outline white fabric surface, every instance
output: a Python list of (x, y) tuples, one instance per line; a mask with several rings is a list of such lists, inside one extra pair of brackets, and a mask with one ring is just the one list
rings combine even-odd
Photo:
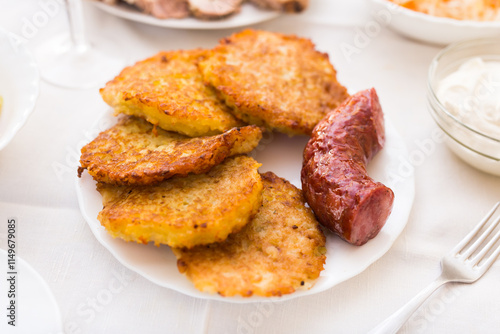
[[(353, 44), (359, 31), (371, 20), (365, 1), (312, 0), (311, 8), (300, 16), (284, 16), (255, 27), (310, 37), (321, 51), (327, 52), (338, 71), (339, 80), (353, 92), (373, 86), (377, 89), (385, 112), (402, 135), (411, 154), (426, 157), (415, 164), (416, 194), (413, 208), (406, 228), (387, 254), (361, 274), (323, 293), (279, 303), (245, 305), (199, 300), (157, 286), (122, 266), (97, 242), (80, 213), (75, 192), (75, 176), (80, 146), (89, 140), (84, 133), (106, 107), (96, 90), (65, 90), (42, 82), (37, 106), (27, 123), (0, 155), (0, 248), (6, 249), (4, 222), (10, 217), (17, 217), (20, 226), (18, 231), (19, 255), (34, 267), (48, 283), (60, 307), (66, 333), (361, 333), (365, 333), (391, 314), (434, 279), (439, 274), (439, 260), (500, 198), (500, 178), (479, 172), (461, 161), (439, 142), (424, 147), (437, 129), (426, 108), (425, 92), (428, 64), (440, 48), (405, 39), (385, 27), (349, 60), (341, 51), (342, 43)], [(486, 275), (474, 285), (452, 285), (441, 290), (419, 310), (400, 333), (498, 333), (500, 329), (500, 260)], [(162, 50), (214, 46), (219, 39), (239, 29), (216, 31), (185, 31), (148, 26), (113, 17), (85, 3), (85, 13), (88, 37), (106, 42), (110, 52), (118, 52), (131, 63)], [(41, 0), (14, 1), (0, 0), (0, 25), (21, 36), (24, 22), (41, 10)], [(26, 41), (31, 50), (68, 26), (62, 9)], [(95, 311), (88, 305), (121, 277), (123, 289), (112, 294), (112, 299)]]

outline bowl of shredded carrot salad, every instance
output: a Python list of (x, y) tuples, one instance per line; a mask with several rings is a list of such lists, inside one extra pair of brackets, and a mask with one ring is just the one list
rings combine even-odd
[(460, 20), (485, 21), (500, 21), (500, 0), (409, 0), (389, 0), (392, 2), (405, 8), (418, 12), (438, 17), (442, 17)]
[(388, 26), (397, 32), (412, 39), (430, 43), (444, 45), (463, 40), (491, 37), (498, 37), (500, 42), (500, 0), (370, 0), (373, 18), (380, 24)]

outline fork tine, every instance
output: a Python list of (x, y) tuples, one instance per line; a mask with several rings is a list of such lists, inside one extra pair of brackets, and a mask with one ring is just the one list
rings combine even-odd
[[(478, 253), (474, 259), (476, 267), (477, 266), (479, 265), (479, 264), (483, 259), (487, 252), (489, 252), (493, 245), (500, 240), (500, 231), (498, 231), (495, 235), (482, 250)], [(494, 262), (500, 253), (500, 245), (499, 245), (493, 254), (482, 264), (481, 263), (480, 267), (484, 267), (486, 270)], [(498, 220), (497, 218), (496, 225), (500, 221), (500, 217)]]
[(460, 254), (463, 250), (466, 245), (475, 237), (478, 232), (486, 223), (493, 215), (500, 205), (500, 201), (494, 205), (494, 206), (490, 211), (483, 219), (470, 233), (465, 236), (463, 240), (458, 243), (458, 245), (453, 248), (451, 252), (455, 255)]
[(495, 251), (481, 266), (481, 267), (485, 269), (482, 270), (487, 270), (496, 260), (500, 254), (500, 245)]
[(498, 217), (488, 228), (487, 230), (483, 232), (481, 236), (464, 252), (460, 255), (466, 259), (468, 259), (474, 251), (476, 251), (479, 247), (484, 241), (492, 232), (496, 227), (500, 221), (500, 217)]

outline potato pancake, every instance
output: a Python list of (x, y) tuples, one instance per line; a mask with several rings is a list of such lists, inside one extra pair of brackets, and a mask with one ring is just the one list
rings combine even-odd
[(158, 183), (174, 176), (186, 176), (191, 173), (198, 174), (205, 173), (228, 157), (252, 151), (258, 144), (263, 135), (261, 129), (255, 126), (247, 126), (240, 128), (234, 128), (220, 135), (193, 138), (160, 129), (156, 129), (149, 123), (142, 119), (131, 116), (123, 116), (115, 126), (101, 133), (91, 142), (82, 148), (81, 153), (79, 173), (86, 169), (95, 180), (100, 182), (127, 185), (144, 185)]
[(265, 296), (278, 296), (291, 293), (298, 289), (308, 289), (314, 284), (314, 280), (319, 277), (326, 259), (325, 237), (311, 210), (306, 206), (302, 192), (287, 181), (280, 178), (271, 172), (262, 175), (263, 189), (263, 204), (253, 220), (238, 233), (231, 234), (225, 242), (196, 247), (191, 249), (173, 249), (178, 259), (178, 270), (192, 280), (196, 288), (204, 292), (217, 293), (223, 296), (241, 295), (247, 297), (254, 295)]
[(115, 112), (139, 116), (167, 131), (173, 131), (192, 137), (219, 134), (234, 127), (244, 125), (234, 117), (226, 106), (218, 100), (214, 91), (211, 87), (206, 86), (196, 64), (198, 60), (206, 56), (206, 51), (200, 50), (191, 50), (189, 51), (181, 51), (161, 52), (154, 56), (126, 68), (113, 80), (109, 82), (100, 90), (103, 100), (116, 110)]
[(257, 170), (260, 164), (248, 156), (238, 156), (227, 159), (221, 164), (214, 167), (206, 174), (191, 175), (183, 178), (173, 178), (153, 186), (120, 186), (98, 183), (97, 188), (103, 198), (103, 209), (97, 217), (100, 222), (113, 237), (145, 244), (153, 241), (156, 245), (164, 244), (174, 247), (191, 247), (225, 240), (229, 234), (238, 231), (247, 224), (259, 209), (262, 199), (262, 182)]
[(347, 90), (336, 80), (336, 72), (329, 60), (328, 55), (315, 50), (315, 46), (310, 40), (290, 35), (262, 31), (244, 30), (225, 39), (212, 51), (206, 60), (200, 61), (199, 66), (205, 78), (218, 92), (237, 117), (251, 124), (262, 125), (291, 135), (300, 134), (309, 135), (316, 124), (330, 111), (334, 109), (348, 97)]

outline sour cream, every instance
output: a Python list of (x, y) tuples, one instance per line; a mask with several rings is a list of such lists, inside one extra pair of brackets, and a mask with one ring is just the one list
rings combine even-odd
[(485, 61), (481, 58), (472, 58), (463, 64), (454, 72), (445, 77), (437, 86), (436, 94), (438, 99), (447, 110), (460, 121), (470, 127), (489, 136), (500, 139), (500, 61)]

